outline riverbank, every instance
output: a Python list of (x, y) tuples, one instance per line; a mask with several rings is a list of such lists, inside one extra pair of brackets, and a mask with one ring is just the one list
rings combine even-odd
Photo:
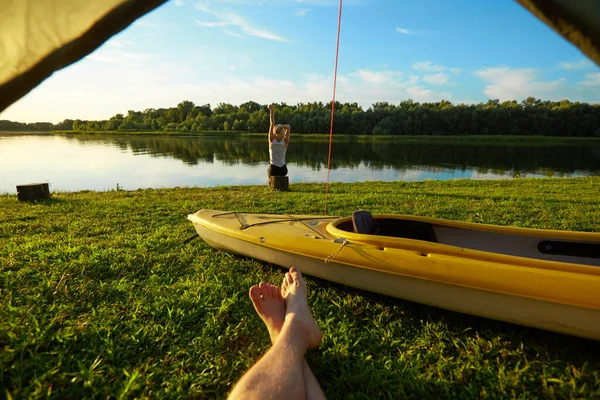
[[(358, 135), (334, 134), (334, 140), (354, 140), (364, 142), (406, 142), (420, 141), (424, 142), (484, 144), (488, 145), (499, 144), (525, 144), (548, 145), (566, 143), (580, 143), (585, 142), (600, 143), (600, 137), (580, 137), (536, 135), (532, 136), (522, 135)], [(0, 134), (46, 134), (50, 133), (61, 135), (126, 135), (188, 137), (238, 137), (252, 139), (264, 139), (265, 133), (257, 133), (241, 131), (210, 131), (196, 132), (156, 131), (63, 131), (58, 130), (50, 132), (0, 132)], [(300, 138), (304, 140), (329, 141), (329, 134), (294, 134), (294, 139)]]
[[(0, 355), (0, 383), (14, 398), (45, 397), (49, 394), (63, 398), (100, 397), (223, 397), (239, 377), (268, 347), (268, 335), (247, 297), (248, 286), (260, 281), (279, 283), (283, 272), (275, 266), (213, 250), (199, 238), (185, 245), (181, 243), (195, 232), (185, 216), (201, 208), (280, 213), (319, 214), (323, 213), (324, 184), (293, 184), (290, 192), (272, 192), (265, 186), (255, 186), (99, 192), (54, 193), (52, 200), (35, 204), (18, 203), (14, 195), (0, 195), (0, 302), (0, 339), (3, 349)], [(308, 277), (310, 306), (325, 335), (322, 347), (307, 357), (329, 398), (345, 398), (350, 392), (357, 398), (405, 397), (420, 398), (526, 397), (531, 398), (591, 398), (600, 395), (600, 343), (469, 316), (360, 291)], [(377, 213), (402, 213), (513, 226), (600, 232), (600, 210), (598, 203), (600, 177), (571, 179), (523, 179), (511, 181), (447, 181), (335, 184), (330, 187), (328, 210), (331, 215), (347, 215), (360, 208)]]
[[(337, 134), (333, 136), (333, 140), (342, 140), (362, 142), (427, 142), (434, 143), (467, 144), (472, 145), (476, 144), (487, 145), (550, 145), (573, 144), (587, 143), (600, 144), (600, 137), (562, 137), (537, 135), (533, 136), (517, 135), (353, 135)], [(294, 139), (299, 137), (305, 140), (325, 141), (329, 141), (329, 135), (317, 134), (303, 134), (294, 136)], [(264, 139), (265, 133), (241, 133), (240, 136), (249, 138)]]

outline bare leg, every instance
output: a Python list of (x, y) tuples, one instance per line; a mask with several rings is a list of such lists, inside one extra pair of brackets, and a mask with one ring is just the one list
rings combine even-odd
[(304, 356), (308, 348), (315, 348), (320, 344), (322, 335), (308, 308), (307, 301), (306, 287), (300, 273), (293, 267), (286, 276), (282, 294), (285, 300), (286, 308), (284, 322), (273, 346), (267, 352), (238, 382), (229, 396), (232, 399), (264, 399), (271, 398), (302, 399), (306, 398), (303, 373)]
[[(254, 286), (250, 288), (250, 296), (256, 311), (263, 321), (268, 329), (272, 344), (274, 344), (280, 332), (284, 322), (285, 316), (285, 302), (281, 294), (280, 288), (273, 285), (261, 282), (258, 286)], [(303, 362), (303, 372), (306, 398), (314, 400), (326, 398), (315, 376), (306, 361)], [(287, 279), (284, 279), (284, 284), (287, 288)]]

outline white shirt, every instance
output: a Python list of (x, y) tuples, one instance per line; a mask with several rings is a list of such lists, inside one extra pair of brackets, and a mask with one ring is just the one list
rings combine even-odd
[(283, 167), (285, 164), (285, 157), (287, 149), (284, 141), (279, 141), (275, 138), (272, 142), (269, 148), (270, 164), (279, 167)]

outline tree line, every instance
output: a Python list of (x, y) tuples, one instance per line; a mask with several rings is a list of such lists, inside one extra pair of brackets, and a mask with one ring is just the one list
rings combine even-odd
[[(356, 103), (335, 103), (334, 134), (367, 135), (533, 135), (587, 137), (600, 137), (600, 105), (568, 101), (545, 101), (530, 97), (520, 102), (492, 100), (477, 104), (454, 104), (448, 101), (421, 103), (408, 100), (396, 104), (377, 102), (365, 110)], [(126, 114), (117, 114), (107, 120), (65, 120), (57, 124), (42, 123), (28, 124), (0, 120), (0, 130), (37, 130), (41, 127), (50, 126), (44, 130), (103, 131), (154, 131), (177, 132), (230, 131), (267, 132), (269, 127), (269, 114), (265, 105), (250, 101), (237, 106), (220, 102), (214, 109), (209, 104), (197, 105), (190, 101), (183, 101), (175, 107), (137, 111), (131, 110)], [(329, 133), (331, 109), (331, 103), (313, 102), (293, 105), (282, 103), (276, 106), (276, 122), (291, 124), (293, 133)]]
[(55, 129), (53, 124), (49, 122), (24, 123), (6, 120), (0, 120), (0, 131), (29, 131), (40, 132), (49, 131)]

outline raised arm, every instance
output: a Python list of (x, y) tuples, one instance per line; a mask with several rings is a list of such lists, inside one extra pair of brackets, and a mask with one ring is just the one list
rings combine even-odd
[(273, 140), (275, 136), (273, 129), (275, 125), (274, 114), (274, 104), (269, 104), (268, 108), (270, 112), (270, 124), (268, 136), (268, 140), (269, 144), (272, 143)]
[(288, 147), (290, 140), (290, 138), (291, 128), (289, 124), (285, 125), (281, 125), (285, 130), (286, 134), (285, 135), (284, 141), (286, 148)]

